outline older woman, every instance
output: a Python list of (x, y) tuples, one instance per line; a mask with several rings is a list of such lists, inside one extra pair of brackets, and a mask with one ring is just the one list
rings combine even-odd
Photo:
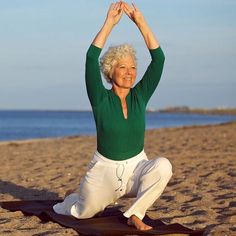
[[(172, 167), (169, 161), (164, 157), (148, 160), (144, 150), (145, 116), (146, 107), (149, 100), (158, 85), (162, 72), (164, 61), (164, 55), (155, 37), (138, 8), (133, 3), (132, 7), (126, 3), (121, 1), (113, 4), (109, 8), (105, 22), (103, 26), (93, 41), (87, 53), (86, 64), (86, 83), (87, 91), (92, 107), (97, 129), (97, 149), (89, 165), (88, 170), (80, 185), (80, 189), (79, 193), (72, 193), (65, 198), (63, 202), (54, 206), (54, 211), (60, 214), (71, 215), (80, 219), (93, 217), (97, 213), (103, 210), (110, 204), (114, 203), (121, 197), (136, 197), (133, 203), (128, 210), (124, 212), (124, 216), (127, 217), (127, 223), (141, 230), (148, 230), (152, 228), (142, 221), (146, 211), (163, 192), (172, 175)], [(142, 34), (152, 59), (150, 64), (141, 80), (133, 87), (136, 80), (137, 70), (135, 51), (131, 46), (125, 44), (109, 48), (100, 61), (101, 69), (106, 79), (112, 86), (112, 90), (107, 90), (102, 83), (98, 59), (106, 40), (113, 28), (119, 21), (124, 11), (133, 22), (134, 22)]]

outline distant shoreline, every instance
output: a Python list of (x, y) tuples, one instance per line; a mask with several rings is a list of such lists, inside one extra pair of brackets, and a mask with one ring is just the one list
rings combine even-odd
[[(170, 113), (187, 113), (198, 114), (217, 115), (236, 115), (236, 108), (193, 108), (186, 106), (175, 106), (173, 107), (169, 107), (161, 109), (157, 109), (147, 108), (147, 112), (151, 112)], [(0, 113), (1, 112), (7, 111), (12, 112), (10, 111), (14, 112), (18, 111), (21, 112), (25, 111), (46, 112), (91, 112), (93, 111), (88, 109), (74, 110), (56, 110), (50, 109), (52, 110), (46, 109), (0, 109)]]
[(236, 108), (214, 108), (210, 109), (198, 108), (191, 108), (183, 106), (184, 107), (171, 107), (158, 110), (156, 111), (159, 112), (176, 113), (187, 113), (198, 114), (215, 115), (236, 115)]

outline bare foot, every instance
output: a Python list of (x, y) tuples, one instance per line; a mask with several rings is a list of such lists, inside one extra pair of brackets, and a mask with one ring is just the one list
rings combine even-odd
[(152, 229), (152, 227), (146, 224), (140, 219), (135, 215), (133, 215), (128, 219), (127, 224), (131, 226), (135, 226), (138, 230), (148, 230)]

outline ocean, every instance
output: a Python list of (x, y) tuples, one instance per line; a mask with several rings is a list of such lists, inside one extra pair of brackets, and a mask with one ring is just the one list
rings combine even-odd
[[(95, 135), (96, 133), (95, 125), (92, 112), (88, 111), (2, 111), (0, 113), (0, 141), (7, 141), (31, 139), (39, 138), (60, 137), (80, 135)], [(160, 128), (165, 127), (176, 127), (194, 125), (199, 125), (216, 124), (228, 122), (236, 120), (236, 115), (209, 115), (195, 114), (173, 113), (146, 112), (146, 129)]]

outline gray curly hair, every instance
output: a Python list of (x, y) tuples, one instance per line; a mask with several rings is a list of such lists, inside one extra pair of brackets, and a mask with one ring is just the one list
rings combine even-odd
[(121, 59), (127, 56), (131, 56), (133, 59), (135, 63), (135, 66), (137, 63), (136, 52), (134, 48), (131, 45), (127, 44), (123, 44), (116, 46), (112, 46), (108, 48), (108, 49), (100, 59), (100, 68), (105, 78), (108, 83), (111, 83), (111, 80), (113, 72), (114, 67), (118, 62)]

